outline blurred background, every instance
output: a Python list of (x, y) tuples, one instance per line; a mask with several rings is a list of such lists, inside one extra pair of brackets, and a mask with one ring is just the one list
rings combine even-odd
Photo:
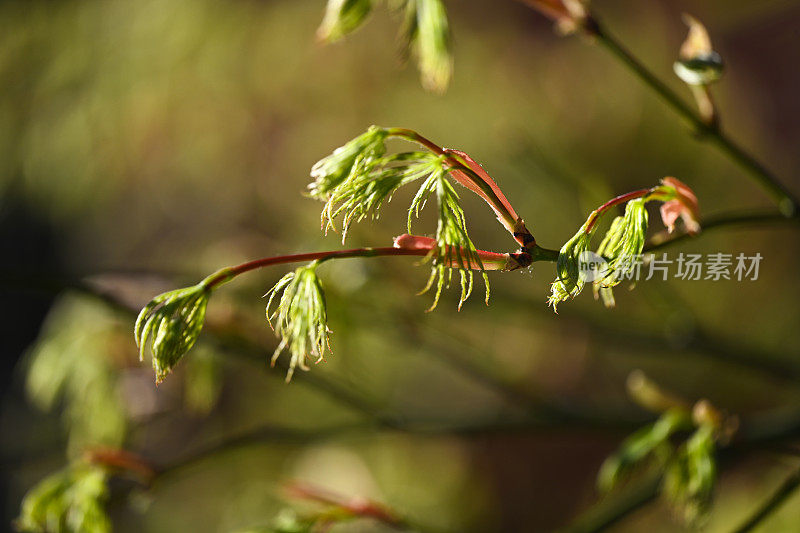
[[(264, 294), (289, 267), (272, 268), (242, 277), (218, 293), (209, 305), (207, 331), (171, 377), (156, 390), (149, 362), (139, 363), (132, 335), (133, 317), (66, 286), (79, 279), (136, 308), (158, 292), (192, 283), (218, 268), (258, 257), (341, 247), (338, 236), (319, 232), (320, 204), (303, 196), (311, 164), (371, 125), (412, 127), (440, 144), (469, 152), (495, 177), (542, 246), (557, 248), (579, 228), (589, 211), (611, 197), (674, 174), (697, 191), (703, 214), (771, 205), (763, 192), (712, 146), (698, 141), (679, 118), (604, 51), (581, 38), (559, 38), (548, 20), (516, 1), (446, 1), (453, 34), (455, 77), (444, 97), (423, 92), (413, 64), (402, 64), (396, 17), (379, 7), (364, 27), (340, 44), (321, 46), (314, 39), (324, 8), (323, 0), (147, 0), (0, 2), (0, 217), (3, 391), (0, 430), (3, 461), (2, 524), (16, 517), (24, 491), (91, 445), (125, 446), (160, 466), (178, 463), (224, 439), (264, 428), (259, 437), (185, 463), (150, 488), (108, 504), (117, 531), (233, 531), (270, 522), (287, 504), (279, 489), (287, 480), (302, 480), (346, 494), (371, 497), (439, 531), (547, 531), (564, 527), (596, 504), (595, 476), (601, 461), (650, 416), (626, 398), (625, 379), (635, 368), (692, 402), (702, 397), (743, 418), (800, 411), (800, 382), (795, 375), (733, 363), (730, 359), (753, 358), (774, 369), (800, 366), (799, 242), (796, 225), (720, 228), (673, 248), (668, 252), (763, 254), (758, 281), (650, 281), (617, 293), (617, 309), (607, 311), (586, 292), (554, 313), (545, 305), (554, 265), (541, 262), (525, 273), (493, 274), (490, 307), (477, 294), (457, 313), (457, 290), (448, 291), (436, 311), (425, 315), (431, 297), (417, 295), (429, 272), (408, 258), (339, 261), (320, 269), (328, 294), (334, 355), (286, 385), (283, 371), (266, 365), (277, 341), (263, 319)], [(706, 24), (728, 70), (714, 90), (725, 130), (763, 160), (794, 192), (800, 192), (799, 1), (627, 1), (597, 0), (594, 7), (611, 32), (688, 100), (690, 95), (670, 67), (687, 32), (679, 15), (688, 10)], [(722, 469), (707, 529), (722, 532), (741, 522), (787, 473), (791, 461), (768, 450), (755, 450)], [(376, 223), (353, 226), (348, 246), (385, 246), (404, 230), (411, 190), (400, 192)], [(471, 235), (478, 248), (510, 252), (515, 246), (479, 199), (464, 195)], [(679, 531), (668, 507), (656, 499), (614, 526), (618, 531)], [(529, 427), (513, 422), (540, 403), (581, 415)], [(763, 531), (792, 531), (800, 521), (800, 494), (764, 523)], [(394, 431), (384, 420), (426, 421), (420, 431)], [(415, 231), (432, 234), (435, 221), (424, 216)], [(347, 532), (372, 530), (369, 523), (348, 526)]]

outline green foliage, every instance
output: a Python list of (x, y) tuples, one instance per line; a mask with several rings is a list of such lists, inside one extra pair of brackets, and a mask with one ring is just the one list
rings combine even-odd
[(108, 497), (108, 490), (106, 484), (107, 476), (103, 469), (99, 467), (81, 464), (69, 467), (46, 478), (29, 491), (22, 502), (21, 514), (15, 525), (22, 531), (42, 533), (105, 533), (111, 531), (111, 524), (104, 508), (104, 504)]
[(331, 42), (337, 41), (360, 26), (370, 12), (372, 7), (372, 0), (329, 0), (323, 20), (318, 30), (318, 35), (320, 39)]
[[(452, 76), (453, 62), (450, 47), (449, 27), (446, 10), (441, 0), (394, 0), (389, 3), (398, 10), (402, 10), (404, 20), (402, 30), (406, 48), (416, 56), (423, 87), (434, 92), (443, 92), (447, 87)], [(337, 41), (358, 28), (366, 19), (371, 10), (373, 2), (369, 0), (329, 0), (323, 21), (318, 31), (320, 38), (329, 42)]]
[[(431, 251), (432, 272), (423, 293), (436, 286), (434, 301), (431, 310), (437, 306), (443, 288), (451, 282), (454, 269), (459, 271), (461, 290), (460, 307), (471, 294), (473, 286), (473, 269), (483, 270), (482, 262), (467, 232), (465, 215), (460, 205), (460, 199), (448, 177), (447, 157), (435, 153), (415, 151), (385, 156), (384, 140), (391, 130), (372, 126), (368, 131), (337, 149), (329, 156), (315, 164), (311, 174), (316, 180), (308, 186), (313, 197), (326, 200), (321, 216), (324, 229), (335, 228), (335, 219), (342, 217), (343, 243), (350, 224), (369, 218), (377, 218), (381, 207), (401, 187), (420, 180), (424, 180), (412, 201), (408, 216), (408, 230), (410, 234), (413, 217), (417, 217), (433, 194), (438, 202), (438, 216), (435, 249)], [(489, 295), (488, 277), (483, 273), (487, 302)]]
[[(556, 267), (557, 277), (551, 286), (551, 295), (548, 299), (548, 303), (556, 310), (558, 304), (576, 296), (581, 292), (585, 284), (586, 278), (580, 272), (582, 254), (588, 250), (595, 228), (587, 230), (588, 220), (575, 235), (563, 245), (559, 252)], [(590, 221), (595, 212), (589, 217)]]
[(385, 152), (384, 142), (388, 134), (387, 130), (372, 125), (367, 131), (344, 145), (336, 149), (333, 153), (314, 164), (310, 174), (315, 181), (308, 185), (309, 195), (314, 198), (327, 201), (331, 193), (344, 181), (350, 176), (357, 176), (369, 173)]
[(647, 198), (639, 198), (627, 203), (624, 216), (615, 218), (609, 230), (595, 253), (607, 260), (607, 268), (604, 274), (593, 281), (595, 293), (602, 294), (604, 303), (607, 307), (613, 307), (614, 298), (612, 288), (620, 283), (624, 275), (627, 274), (641, 254), (645, 243), (648, 224), (648, 215), (645, 205)]
[[(296, 367), (308, 370), (306, 359), (312, 354), (318, 362), (322, 360), (326, 349), (330, 351), (327, 307), (324, 292), (316, 270), (319, 263), (315, 261), (307, 265), (287, 274), (277, 282), (267, 294), (269, 298), (266, 308), (267, 319), (281, 340), (272, 357), (273, 365), (283, 350), (288, 347), (291, 355), (286, 381), (290, 381)], [(274, 312), (271, 311), (273, 301), (280, 292), (281, 295)], [(273, 319), (277, 320), (273, 327)]]
[(640, 255), (644, 246), (648, 224), (648, 214), (645, 208), (646, 198), (631, 200), (626, 206), (625, 213), (620, 222), (613, 224), (598, 248), (597, 253), (606, 259), (610, 268), (605, 277), (601, 278), (604, 285), (616, 285), (633, 257)]
[(679, 431), (683, 431), (692, 427), (691, 416), (684, 409), (672, 409), (663, 414), (656, 422), (642, 428), (627, 438), (622, 444), (617, 452), (606, 459), (602, 465), (598, 475), (597, 484), (601, 491), (606, 492), (614, 488), (624, 476), (636, 467), (653, 458), (660, 460), (661, 464), (672, 454), (673, 450), (669, 440), (672, 435)]
[(368, 217), (374, 219), (378, 217), (380, 208), (384, 202), (390, 201), (395, 191), (403, 186), (425, 177), (442, 165), (441, 159), (435, 155), (427, 152), (406, 152), (375, 159), (370, 169), (364, 168), (362, 173), (352, 173), (329, 194), (328, 200), (322, 212), (323, 224), (326, 228), (334, 228), (334, 220), (342, 215), (342, 239), (344, 243), (349, 226), (353, 222), (359, 222)]
[(205, 281), (193, 286), (166, 292), (155, 297), (142, 309), (135, 323), (135, 339), (140, 351), (140, 357), (142, 360), (149, 339), (151, 342), (152, 359), (157, 383), (162, 382), (182, 357), (195, 343), (202, 329), (207, 305), (210, 293)]
[(118, 340), (118, 324), (102, 304), (75, 297), (67, 297), (59, 301), (51, 312), (39, 340), (27, 356), (26, 388), (29, 398), (42, 410), (51, 410), (63, 399), (63, 420), (68, 429), (70, 449), (76, 450), (88, 444), (120, 445), (124, 439), (127, 423), (124, 407), (117, 389), (117, 371), (112, 359)]
[[(614, 307), (613, 288), (635, 267), (644, 247), (648, 225), (648, 215), (645, 205), (651, 201), (663, 202), (661, 210), (662, 220), (671, 232), (676, 218), (683, 217), (690, 234), (699, 231), (697, 198), (688, 186), (673, 177), (666, 177), (655, 187), (632, 192), (613, 199), (591, 213), (582, 227), (560, 250), (557, 262), (557, 279), (552, 283), (549, 304), (556, 308), (559, 303), (574, 297), (582, 291), (588, 276), (583, 274), (582, 267), (590, 266), (587, 260), (598, 261), (601, 257), (606, 263), (593, 280), (594, 295), (601, 297), (606, 307)], [(591, 240), (601, 218), (614, 206), (627, 202), (624, 215), (615, 218), (596, 251), (595, 255), (584, 254), (589, 251)]]
[(449, 84), (452, 74), (453, 62), (450, 50), (450, 42), (449, 29), (446, 10), (441, 0), (405, 0), (405, 15), (404, 34), (409, 47), (416, 55), (423, 85), (426, 89), (436, 92), (444, 92)]
[[(431, 172), (416, 194), (409, 210), (408, 229), (411, 233), (411, 223), (414, 216), (418, 217), (431, 195), (435, 193), (438, 203), (438, 218), (435, 238), (436, 246), (431, 257), (433, 263), (431, 275), (423, 293), (431, 289), (436, 281), (436, 290), (431, 310), (437, 306), (443, 287), (451, 283), (453, 268), (459, 271), (461, 294), (459, 302), (459, 308), (470, 295), (473, 287), (473, 269), (483, 270), (483, 265), (474, 245), (467, 232), (465, 215), (460, 205), (459, 197), (453, 186), (446, 177), (446, 171), (441, 161), (437, 166), (431, 166)], [(484, 271), (483, 276), (486, 287), (486, 297), (487, 303), (490, 293), (488, 279)]]
[(715, 428), (708, 424), (700, 426), (697, 430), (684, 444), (671, 462), (665, 474), (663, 490), (666, 496), (686, 523), (695, 524), (703, 518), (710, 507), (716, 475), (716, 466), (714, 458), (715, 446)]
[[(659, 472), (663, 474), (661, 493), (669, 502), (673, 509), (685, 523), (695, 525), (703, 519), (710, 507), (716, 475), (715, 451), (718, 442), (725, 443), (735, 429), (735, 419), (727, 419), (706, 401), (700, 401), (690, 410), (688, 406), (668, 408), (656, 422), (641, 429), (626, 439), (616, 453), (606, 459), (599, 472), (597, 483), (600, 490), (604, 492), (611, 490), (631, 471), (655, 459)], [(674, 436), (694, 429), (694, 433), (676, 448), (670, 441)]]

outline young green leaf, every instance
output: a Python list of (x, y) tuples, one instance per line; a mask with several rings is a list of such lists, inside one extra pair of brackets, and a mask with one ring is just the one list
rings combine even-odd
[[(689, 187), (675, 178), (667, 177), (656, 187), (634, 191), (613, 198), (591, 213), (582, 227), (561, 249), (557, 262), (558, 277), (552, 285), (549, 303), (556, 308), (557, 304), (576, 296), (581, 292), (587, 279), (591, 276), (595, 297), (601, 297), (606, 307), (614, 307), (613, 287), (621, 282), (625, 276), (631, 278), (640, 264), (640, 256), (644, 246), (648, 224), (648, 214), (645, 207), (646, 203), (652, 201), (664, 202), (661, 208), (662, 219), (669, 230), (673, 230), (677, 218), (683, 219), (688, 232), (693, 233), (699, 231), (699, 211), (697, 198)], [(600, 219), (613, 207), (627, 202), (624, 216), (615, 218), (595, 253), (588, 253), (591, 239)]]
[(683, 222), (687, 232), (692, 235), (698, 233), (701, 229), (699, 221), (700, 217), (698, 200), (693, 190), (686, 184), (674, 177), (666, 177), (661, 180), (661, 185), (652, 193), (653, 198), (664, 202), (660, 208), (662, 221), (670, 233), (674, 231), (676, 221), (680, 218)]
[(648, 223), (648, 215), (645, 205), (648, 198), (644, 197), (628, 202), (624, 216), (615, 218), (609, 230), (597, 250), (597, 254), (607, 261), (607, 268), (604, 274), (593, 281), (594, 290), (596, 294), (603, 294), (606, 307), (612, 307), (614, 301), (612, 288), (620, 283), (625, 275), (633, 268), (644, 247)]
[(691, 428), (692, 421), (690, 413), (683, 409), (671, 409), (663, 414), (655, 423), (642, 428), (627, 438), (622, 444), (617, 452), (606, 459), (602, 465), (598, 475), (597, 484), (600, 491), (606, 492), (612, 489), (625, 475), (636, 467), (641, 465), (650, 458), (665, 459), (670, 455), (672, 450), (669, 439), (674, 433)]
[(135, 325), (135, 339), (140, 351), (140, 358), (144, 359), (144, 353), (149, 340), (151, 345), (152, 359), (157, 384), (162, 382), (182, 357), (195, 343), (202, 329), (207, 305), (211, 291), (204, 281), (197, 285), (164, 293), (153, 298), (140, 312)]
[(318, 38), (323, 41), (334, 42), (339, 40), (359, 27), (370, 13), (372, 6), (372, 0), (329, 0), (327, 4), (326, 11), (322, 22), (317, 32)]
[(445, 91), (452, 76), (453, 62), (450, 50), (450, 41), (448, 21), (445, 7), (441, 0), (407, 0), (406, 7), (406, 34), (409, 48), (413, 50), (416, 55), (423, 85), (427, 90), (440, 93)]
[(320, 200), (327, 201), (331, 193), (349, 176), (356, 176), (369, 173), (385, 152), (384, 142), (388, 134), (387, 130), (372, 125), (367, 131), (337, 149), (333, 153), (319, 161), (312, 167), (310, 175), (314, 180), (308, 187), (310, 196)]
[[(274, 365), (282, 351), (288, 347), (291, 355), (286, 381), (290, 382), (296, 367), (308, 371), (306, 360), (312, 355), (317, 362), (323, 360), (325, 350), (330, 351), (327, 307), (324, 292), (316, 270), (319, 263), (315, 261), (287, 274), (276, 283), (265, 296), (270, 296), (265, 311), (271, 327), (276, 319), (274, 329), (280, 340), (270, 362)], [(275, 311), (271, 311), (273, 301), (280, 294)]]
[[(404, 38), (407, 51), (413, 52), (416, 57), (423, 87), (428, 90), (442, 93), (447, 87), (452, 75), (453, 63), (450, 48), (449, 26), (445, 7), (442, 0), (393, 0), (388, 4), (396, 9), (404, 11), (404, 21), (401, 33)], [(329, 0), (323, 20), (317, 32), (318, 37), (323, 41), (332, 42), (339, 40), (362, 25), (373, 7), (374, 0)]]
[(427, 284), (422, 293), (428, 292), (436, 283), (436, 290), (433, 303), (429, 311), (435, 309), (444, 286), (449, 286), (452, 279), (452, 269), (459, 270), (461, 293), (459, 308), (471, 294), (473, 286), (473, 270), (481, 270), (486, 287), (486, 298), (487, 304), (490, 292), (488, 277), (484, 271), (483, 263), (467, 231), (465, 215), (460, 205), (459, 196), (446, 176), (447, 172), (440, 159), (439, 163), (431, 165), (430, 174), (420, 187), (409, 208), (408, 227), (410, 234), (412, 219), (418, 216), (432, 194), (436, 195), (438, 206), (437, 230), (435, 238), (436, 244), (430, 257), (432, 261), (432, 272)]
[(551, 285), (551, 295), (548, 299), (548, 303), (557, 311), (557, 305), (580, 294), (585, 284), (586, 277), (581, 274), (581, 263), (583, 254), (588, 251), (595, 228), (587, 229), (589, 222), (593, 218), (594, 212), (587, 221), (575, 235), (561, 247), (556, 265), (557, 278)]
[(715, 430), (713, 426), (707, 424), (699, 427), (680, 449), (675, 457), (671, 462), (666, 472), (663, 489), (666, 496), (680, 514), (685, 522), (689, 524), (696, 524), (703, 519), (710, 507), (716, 475), (716, 465), (714, 457), (715, 447)]
[(377, 160), (368, 172), (351, 174), (329, 194), (329, 198), (322, 212), (323, 224), (326, 229), (334, 227), (334, 220), (340, 216), (342, 217), (342, 242), (346, 238), (348, 227), (354, 222), (359, 222), (366, 218), (378, 219), (380, 207), (390, 200), (397, 189), (427, 176), (438, 167), (442, 166), (441, 158), (429, 152), (406, 152), (384, 157)]
[(106, 533), (111, 531), (111, 524), (104, 508), (104, 503), (108, 499), (107, 476), (104, 470), (100, 467), (81, 464), (69, 467), (52, 475), (40, 482), (27, 493), (22, 502), (20, 515), (15, 524), (20, 531), (31, 532), (91, 533)]

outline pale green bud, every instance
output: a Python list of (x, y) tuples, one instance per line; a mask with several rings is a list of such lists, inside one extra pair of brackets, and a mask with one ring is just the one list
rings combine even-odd
[(326, 11), (322, 22), (317, 32), (318, 38), (325, 41), (332, 42), (339, 40), (359, 27), (364, 21), (370, 12), (372, 7), (372, 0), (329, 0), (327, 4)]

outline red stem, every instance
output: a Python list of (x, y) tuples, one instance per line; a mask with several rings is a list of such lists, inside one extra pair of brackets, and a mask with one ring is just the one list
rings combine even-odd
[(653, 191), (651, 188), (647, 188), (630, 192), (616, 197), (608, 201), (595, 210), (590, 217), (590, 219), (587, 224), (585, 231), (589, 232), (599, 219), (602, 214), (609, 209), (614, 206), (622, 204), (634, 199), (642, 197)]
[[(241, 274), (264, 267), (281, 264), (311, 261), (324, 261), (332, 259), (363, 257), (394, 256), (411, 256), (424, 257), (429, 255), (435, 246), (434, 239), (412, 236), (406, 237), (412, 237), (418, 241), (431, 241), (425, 246), (401, 246), (370, 248), (359, 248), (351, 249), (267, 257), (247, 262), (236, 266), (224, 268), (213, 274), (203, 281), (204, 286), (208, 290), (228, 281)], [(476, 250), (477, 255), (486, 263), (485, 270), (501, 270), (507, 267), (508, 254), (480, 250)], [(483, 270), (480, 266), (474, 265), (473, 270)]]
[(357, 497), (349, 498), (323, 488), (299, 482), (288, 484), (285, 489), (289, 496), (299, 499), (308, 500), (341, 508), (355, 516), (364, 517), (370, 517), (392, 526), (402, 525), (402, 520), (396, 516), (392, 510), (378, 503), (362, 498)]
[(378, 248), (361, 248), (320, 252), (275, 256), (250, 261), (236, 266), (223, 269), (214, 274), (205, 281), (206, 288), (210, 289), (239, 275), (246, 272), (273, 265), (310, 261), (323, 261), (335, 258), (369, 257), (382, 256), (426, 256), (430, 250), (406, 249), (391, 247), (380, 247)]
[[(521, 245), (528, 246), (535, 244), (535, 240), (530, 233), (518, 219), (516, 212), (495, 182), (483, 170), (484, 177), (471, 166), (481, 168), (479, 164), (463, 152), (443, 148), (415, 131), (404, 128), (390, 128), (389, 135), (403, 138), (410, 141), (418, 143), (434, 153), (444, 157), (446, 165), (451, 168), (451, 176), (462, 185), (471, 190), (486, 201), (495, 212), (500, 221)], [(524, 233), (528, 238), (523, 238)]]

